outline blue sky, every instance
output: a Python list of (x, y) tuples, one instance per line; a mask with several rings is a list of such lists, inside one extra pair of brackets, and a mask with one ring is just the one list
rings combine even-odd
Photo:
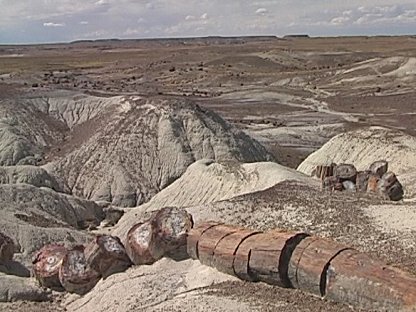
[(171, 37), (220, 35), (281, 35), (297, 33), (307, 33), (314, 36), (323, 35), (339, 35), (416, 34), (416, 1), (376, 0), (250, 0), (85, 0), (0, 0), (0, 43), (22, 43), (63, 42), (83, 39)]

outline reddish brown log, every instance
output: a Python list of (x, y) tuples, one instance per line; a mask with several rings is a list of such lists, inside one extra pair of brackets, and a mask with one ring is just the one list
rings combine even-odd
[(55, 244), (51, 244), (43, 247), (36, 253), (34, 257), (32, 262), (33, 266), (32, 268), (34, 275), (41, 285), (53, 289), (57, 289), (61, 290), (62, 286), (59, 277), (59, 270), (63, 260), (68, 251), (67, 248), (62, 245)]
[(198, 256), (201, 263), (209, 266), (213, 266), (214, 260), (214, 251), (219, 242), (225, 237), (234, 233), (244, 230), (244, 228), (228, 225), (217, 225), (206, 230), (200, 237), (198, 244)]
[(356, 178), (357, 172), (356, 168), (352, 165), (350, 164), (341, 164), (336, 166), (334, 172), (334, 176), (338, 178), (341, 182), (348, 180), (354, 182), (355, 182)]
[(295, 249), (290, 260), (288, 274), (291, 283), (294, 287), (320, 296), (324, 295), (325, 290), (324, 286), (325, 274), (327, 267), (333, 258), (342, 251), (349, 249), (348, 247), (333, 241), (327, 239), (314, 237), (308, 237), (303, 240)]
[(242, 242), (246, 239), (251, 236), (260, 233), (247, 229), (243, 229), (224, 237), (217, 245), (214, 251), (213, 266), (220, 271), (231, 275), (235, 275), (234, 268), (234, 260), (236, 252)]
[(183, 209), (181, 209), (174, 207), (167, 207), (160, 210), (152, 217), (151, 221), (154, 227), (157, 231), (156, 234), (159, 246), (164, 250), (164, 253), (174, 257), (177, 256), (181, 256), (184, 252), (186, 255), (186, 250), (187, 236), (193, 225), (193, 221), (192, 216)]
[(367, 192), (368, 182), (370, 177), (371, 171), (361, 171), (357, 173), (356, 182), (356, 188), (358, 192)]
[(315, 176), (321, 180), (323, 181), (326, 177), (328, 177), (333, 176), (334, 172), (334, 168), (337, 166), (334, 164), (330, 164), (332, 165), (320, 165), (316, 166), (315, 171)]
[(152, 222), (149, 221), (147, 222), (137, 224), (130, 229), (127, 235), (126, 251), (128, 255), (134, 264), (138, 265), (145, 264), (151, 264), (162, 258), (165, 250), (158, 245), (158, 241), (156, 235), (157, 230)]
[(347, 250), (342, 252), (333, 259), (327, 269), (326, 288), (326, 298), (339, 302), (350, 304), (356, 307), (378, 311), (416, 311), (416, 278), (400, 270), (390, 267), (379, 261), (371, 258), (367, 255), (353, 250)]
[(195, 260), (199, 260), (198, 249), (198, 243), (201, 236), (204, 232), (212, 227), (222, 224), (214, 221), (209, 221), (200, 224), (193, 228), (189, 233), (187, 237), (187, 252), (190, 257)]
[(371, 174), (368, 180), (367, 188), (367, 192), (371, 192), (373, 193), (377, 192), (378, 188), (378, 183), (380, 179), (378, 176), (374, 175)]
[(82, 295), (86, 293), (92, 289), (100, 278), (100, 274), (91, 268), (88, 264), (85, 257), (84, 250), (84, 246), (77, 246), (67, 252), (62, 261), (59, 271), (59, 279), (61, 283), (65, 290), (72, 293), (76, 293)]
[(92, 242), (87, 245), (84, 253), (88, 264), (93, 269), (98, 272), (101, 276), (105, 278), (113, 274), (125, 271), (131, 264), (130, 258), (129, 258), (123, 245), (118, 237), (106, 235), (98, 235)]
[(2, 262), (11, 261), (13, 258), (15, 247), (14, 243), (12, 239), (6, 235), (0, 232), (0, 263)]
[(388, 170), (388, 162), (383, 160), (381, 161), (376, 161), (370, 165), (370, 169), (371, 173), (379, 177), (380, 179)]

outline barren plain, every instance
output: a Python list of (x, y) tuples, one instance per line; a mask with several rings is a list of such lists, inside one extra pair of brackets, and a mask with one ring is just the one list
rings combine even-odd
[[(166, 206), (182, 207), (191, 212), (197, 222), (211, 219), (261, 230), (279, 228), (310, 233), (347, 243), (392, 265), (415, 274), (416, 230), (416, 157), (415, 102), (416, 72), (416, 36), (392, 37), (285, 38), (261, 37), (81, 41), (67, 44), (0, 46), (0, 230), (13, 239), (16, 246), (15, 259), (30, 269), (32, 253), (48, 242), (62, 242), (68, 245), (87, 242), (96, 233), (115, 234), (123, 240), (130, 226), (145, 219), (151, 212)], [(300, 291), (243, 282), (202, 265), (198, 261), (162, 259), (154, 265), (134, 267), (100, 281), (92, 291), (84, 296), (43, 292), (30, 283), (28, 269), (16, 273), (11, 267), (0, 265), (0, 301), (19, 301), (0, 304), (0, 311), (361, 311), (344, 304), (325, 301)], [(404, 186), (404, 201), (392, 202), (367, 194), (322, 191), (319, 180), (310, 176), (317, 164), (352, 163), (361, 171), (380, 158), (386, 160)], [(120, 212), (121, 220), (109, 218), (109, 210)], [(31, 302), (26, 295), (37, 301), (47, 298), (50, 302)]]

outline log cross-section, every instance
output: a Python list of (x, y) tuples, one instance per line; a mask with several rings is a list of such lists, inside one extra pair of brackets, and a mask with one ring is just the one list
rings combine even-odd
[(190, 257), (195, 260), (199, 260), (198, 247), (199, 241), (201, 237), (202, 234), (209, 229), (216, 226), (221, 225), (221, 223), (213, 221), (209, 221), (207, 222), (201, 223), (196, 226), (188, 233), (187, 240), (187, 252)]

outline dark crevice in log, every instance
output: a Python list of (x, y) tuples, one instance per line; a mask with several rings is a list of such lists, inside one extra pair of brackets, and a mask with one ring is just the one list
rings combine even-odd
[(286, 243), (282, 251), (279, 261), (279, 269), (278, 267), (280, 278), (285, 287), (291, 288), (295, 288), (294, 287), (289, 278), (289, 272), (288, 274), (289, 267), (289, 263), (292, 256), (293, 252), (300, 242), (311, 235), (304, 233), (300, 233), (289, 239)]
[(320, 285), (320, 292), (322, 297), (324, 297), (326, 294), (327, 279), (327, 275), (328, 269), (331, 264), (331, 261), (343, 252), (349, 250), (354, 250), (351, 248), (344, 248), (335, 254), (327, 263), (324, 267), (322, 273), (321, 272)]
[(223, 223), (220, 223), (216, 224), (212, 224), (201, 232), (200, 236), (196, 243), (196, 251), (195, 249), (197, 259), (199, 259), (199, 241), (203, 234), (207, 231), (214, 227), (221, 225), (223, 225)]
[[(234, 252), (234, 256), (235, 256), (237, 252), (242, 243), (249, 238), (255, 235), (261, 234), (263, 232), (254, 232), (248, 235), (242, 240), (241, 241), (236, 247)], [(247, 273), (249, 269), (249, 261), (251, 253), (251, 250), (249, 253), (247, 264)], [(237, 276), (238, 276), (234, 268), (235, 257), (234, 258), (233, 263), (233, 267), (234, 275)]]

